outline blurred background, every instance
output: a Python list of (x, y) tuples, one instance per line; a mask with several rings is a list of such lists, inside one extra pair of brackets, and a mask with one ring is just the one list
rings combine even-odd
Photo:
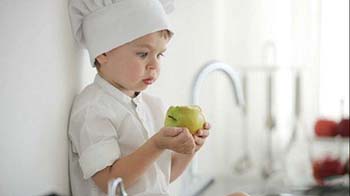
[[(244, 85), (245, 107), (238, 108), (229, 78), (219, 71), (211, 74), (204, 80), (200, 89), (198, 101), (212, 127), (207, 143), (198, 154), (194, 163), (181, 178), (171, 185), (172, 193), (180, 195), (224, 195), (234, 191), (245, 191), (255, 195), (261, 195), (273, 191), (284, 191), (288, 188), (327, 184), (324, 177), (344, 175), (349, 163), (349, 0), (176, 0), (176, 11), (170, 17), (176, 31), (163, 60), (160, 79), (147, 91), (160, 97), (169, 105), (183, 105), (192, 104), (193, 84), (201, 68), (211, 62), (221, 62), (228, 65), (237, 72)], [(0, 0), (0, 7), (0, 153), (0, 195), (43, 195), (52, 192), (63, 195), (69, 195), (67, 148), (67, 128), (70, 108), (75, 95), (93, 80), (96, 71), (90, 66), (87, 52), (76, 45), (72, 36), (68, 17), (66, 0), (34, 0), (30, 1), (12, 0)], [(322, 169), (324, 164), (329, 164), (331, 168)], [(271, 190), (277, 187), (283, 190)]]

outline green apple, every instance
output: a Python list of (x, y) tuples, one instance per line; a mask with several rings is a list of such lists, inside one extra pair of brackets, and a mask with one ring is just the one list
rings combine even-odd
[(203, 126), (206, 121), (201, 109), (199, 106), (191, 105), (193, 106), (171, 106), (167, 111), (166, 117), (165, 120), (165, 126), (168, 127), (186, 127), (193, 134), (195, 134), (199, 129), (203, 128)]

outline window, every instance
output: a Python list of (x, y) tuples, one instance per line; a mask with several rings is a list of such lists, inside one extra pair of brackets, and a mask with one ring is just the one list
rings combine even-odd
[[(320, 51), (320, 98), (319, 103), (320, 115), (328, 116), (336, 118), (340, 117), (341, 111), (342, 110), (347, 117), (349, 114), (349, 42), (349, 0), (323, 0), (321, 3), (321, 29)], [(341, 110), (340, 100), (344, 100), (344, 105)]]

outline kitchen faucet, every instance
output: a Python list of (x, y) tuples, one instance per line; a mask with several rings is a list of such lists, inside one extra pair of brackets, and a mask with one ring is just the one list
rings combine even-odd
[[(109, 181), (108, 186), (108, 196), (127, 196), (127, 192), (126, 194), (123, 183), (122, 178), (118, 177), (118, 178), (113, 179)], [(118, 193), (116, 192), (117, 190), (118, 188)]]
[[(245, 103), (241, 82), (239, 75), (232, 67), (222, 62), (214, 61), (207, 64), (200, 70), (195, 78), (192, 88), (192, 98), (191, 102), (195, 105), (198, 104), (199, 93), (202, 86), (203, 82), (207, 77), (211, 73), (215, 71), (220, 71), (226, 74), (229, 78), (232, 84), (236, 104), (243, 110)], [(193, 192), (197, 192), (206, 188), (213, 182), (213, 178), (208, 180), (201, 185), (198, 181), (194, 182), (196, 180), (198, 180), (198, 174), (197, 169), (198, 167), (197, 158), (195, 157), (192, 162), (189, 169), (189, 173), (190, 181), (195, 185), (191, 186), (193, 189), (197, 189), (197, 191), (191, 191)], [(193, 194), (196, 195), (198, 194)]]
[[(203, 67), (198, 73), (194, 81), (192, 91), (192, 104), (196, 105), (197, 104), (198, 104), (199, 91), (205, 78), (211, 73), (215, 71), (221, 71), (226, 74), (229, 78), (232, 84), (235, 100), (237, 106), (243, 109), (245, 105), (245, 102), (239, 73), (232, 68), (232, 67), (227, 64), (217, 61), (213, 61), (215, 62), (210, 62)], [(195, 158), (192, 163), (191, 165), (191, 169), (190, 170), (193, 177), (196, 175), (197, 171), (197, 159)]]
[(202, 68), (198, 73), (195, 79), (194, 84), (192, 90), (193, 90), (192, 99), (192, 103), (194, 104), (198, 104), (199, 91), (204, 80), (211, 72), (217, 71), (221, 71), (225, 73), (230, 79), (232, 83), (234, 95), (235, 95), (236, 104), (241, 108), (244, 107), (245, 103), (243, 94), (242, 87), (238, 72), (234, 71), (233, 68), (226, 64), (221, 62), (215, 61), (209, 63)]

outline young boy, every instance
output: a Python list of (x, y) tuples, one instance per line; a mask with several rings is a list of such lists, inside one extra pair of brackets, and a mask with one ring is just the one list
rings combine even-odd
[(168, 185), (183, 173), (196, 151), (200, 149), (209, 133), (209, 127), (208, 123), (193, 136), (186, 128), (163, 128), (166, 110), (159, 99), (141, 92), (154, 83), (159, 75), (161, 58), (173, 33), (168, 23), (166, 12), (172, 9), (172, 0), (71, 0), (69, 4), (69, 10), (72, 27), (76, 40), (88, 49), (91, 61), (96, 68), (97, 72), (94, 82), (85, 88), (75, 99), (71, 113), (69, 128), (70, 149), (69, 156), (71, 186), (73, 195), (91, 196), (89, 195), (106, 195), (108, 180), (118, 177), (122, 178), (128, 195), (169, 195)]

